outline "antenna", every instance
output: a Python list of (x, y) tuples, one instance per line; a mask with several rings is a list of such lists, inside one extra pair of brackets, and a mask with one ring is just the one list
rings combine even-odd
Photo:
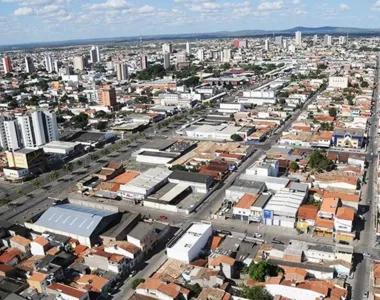
[(142, 36), (140, 33), (140, 46), (141, 56), (143, 53), (143, 45), (142, 43), (143, 39), (142, 41)]

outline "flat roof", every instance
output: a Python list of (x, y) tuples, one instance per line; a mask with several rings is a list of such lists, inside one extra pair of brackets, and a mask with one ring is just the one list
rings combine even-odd
[(267, 176), (263, 176), (246, 174), (241, 174), (243, 175), (240, 175), (239, 179), (248, 180), (266, 183), (283, 184), (285, 187), (289, 182), (290, 180), (287, 178), (283, 178)]
[(281, 216), (285, 216), (296, 217), (299, 208), (303, 202), (306, 194), (305, 192), (292, 192), (288, 190), (281, 190), (271, 197), (264, 209), (266, 210), (270, 210), (277, 214)]
[(51, 142), (44, 145), (43, 144), (43, 148), (51, 148), (68, 149), (73, 148), (79, 144), (73, 142), (59, 141), (53, 141)]
[(114, 212), (101, 210), (77, 205), (71, 204), (62, 204), (50, 207), (36, 222), (36, 225), (45, 227), (48, 229), (57, 230), (82, 236), (90, 237), (105, 216), (106, 217), (117, 214)]
[(164, 201), (170, 202), (171, 201), (182, 193), (187, 189), (190, 187), (187, 185), (181, 184), (177, 184), (160, 198), (159, 200)]
[(312, 270), (322, 272), (327, 272), (331, 273), (334, 272), (334, 268), (324, 266), (315, 264), (301, 263), (289, 261), (277, 260), (273, 259), (269, 259), (268, 261), (276, 265), (282, 266), (295, 267), (301, 268), (307, 270)]
[(175, 249), (178, 251), (185, 253), (189, 251), (207, 231), (211, 229), (211, 224), (199, 223), (194, 223), (187, 229), (188, 230), (181, 235), (175, 242), (174, 244), (168, 247), (169, 248)]
[(175, 140), (161, 139), (155, 139), (141, 146), (141, 149), (147, 149), (162, 150), (162, 151), (168, 148), (176, 142)]
[(128, 184), (124, 185), (121, 185), (121, 189), (123, 190), (129, 187), (133, 187), (149, 189), (155, 186), (170, 175), (173, 172), (166, 169), (158, 167), (154, 168), (152, 168), (139, 175), (139, 176), (131, 180)]
[(213, 178), (211, 175), (200, 174), (192, 172), (177, 171), (173, 171), (170, 175), (168, 179), (170, 180), (170, 179), (182, 181), (200, 183), (206, 183)]
[(138, 155), (145, 156), (157, 157), (168, 158), (176, 158), (178, 155), (178, 153), (169, 152), (159, 151), (143, 151), (138, 154)]
[(20, 149), (16, 151), (14, 151), (17, 155), (17, 153), (28, 154), (36, 151), (40, 149), (38, 148), (22, 148), (24, 149)]

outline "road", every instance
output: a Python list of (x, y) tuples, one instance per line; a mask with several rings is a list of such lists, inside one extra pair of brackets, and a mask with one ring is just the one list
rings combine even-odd
[[(367, 172), (367, 199), (371, 201), (371, 203), (368, 211), (365, 215), (366, 221), (364, 231), (361, 232), (360, 236), (360, 240), (356, 248), (356, 252), (361, 253), (367, 252), (378, 258), (380, 257), (379, 249), (375, 249), (374, 247), (376, 239), (376, 225), (377, 202), (375, 198), (377, 194), (376, 190), (377, 174), (377, 162), (378, 158), (377, 153), (377, 145), (376, 141), (377, 135), (377, 130), (376, 126), (378, 122), (377, 111), (377, 106), (379, 99), (379, 90), (377, 85), (373, 95), (374, 105), (372, 110), (373, 114), (370, 119), (369, 134), (370, 139), (367, 149), (367, 159), (370, 163)], [(361, 299), (363, 296), (363, 292), (370, 291), (370, 273), (372, 260), (360, 255), (356, 257), (359, 261), (356, 270), (354, 279), (352, 282), (352, 299)], [(377, 69), (375, 80), (375, 84), (379, 84), (380, 62), (380, 56), (378, 56)]]

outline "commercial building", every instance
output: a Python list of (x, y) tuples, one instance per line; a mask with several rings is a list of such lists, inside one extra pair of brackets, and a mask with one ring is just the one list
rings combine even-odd
[(163, 168), (157, 167), (148, 170), (137, 177), (133, 179), (128, 183), (120, 186), (119, 192), (121, 197), (128, 199), (142, 200), (144, 199), (162, 186), (168, 182), (168, 177), (173, 172)]
[(95, 46), (93, 45), (90, 50), (90, 57), (92, 64), (96, 64), (94, 63), (100, 62), (100, 51), (98, 46)]
[(11, 62), (10, 57), (6, 56), (2, 59), (3, 63), (4, 73), (6, 74), (12, 72)]
[(41, 149), (24, 148), (16, 151), (6, 151), (6, 154), (9, 168), (18, 169), (27, 169), (31, 173), (41, 173), (45, 170), (46, 164), (43, 150)]
[(46, 231), (77, 239), (79, 243), (90, 247), (99, 242), (99, 235), (106, 231), (110, 227), (114, 224), (119, 221), (119, 213), (112, 211), (108, 211), (92, 208), (71, 204), (54, 205), (43, 213), (41, 217), (36, 222), (32, 224), (27, 223), (25, 226), (35, 231), (42, 233)]
[(105, 86), (101, 88), (99, 88), (98, 93), (98, 99), (99, 105), (104, 106), (109, 106), (111, 107), (116, 106), (117, 102), (116, 101), (116, 92), (114, 87), (110, 86)]
[(25, 58), (25, 72), (30, 74), (35, 72), (35, 69), (32, 58), (27, 56)]
[(118, 62), (120, 63), (116, 63), (115, 66), (117, 76), (117, 80), (120, 81), (124, 80), (128, 80), (129, 76), (128, 69), (128, 65), (122, 62)]
[(189, 263), (198, 257), (202, 249), (206, 244), (212, 234), (212, 228), (211, 224), (201, 223), (193, 223), (186, 228), (182, 233), (175, 236), (167, 245), (167, 254), (168, 258), (177, 260)]
[(307, 193), (305, 192), (295, 192), (288, 189), (282, 189), (275, 194), (268, 202), (264, 209), (264, 225), (273, 225), (294, 228), (296, 224), (297, 218), (297, 213), (299, 208), (304, 201)]
[(74, 154), (79, 146), (81, 146), (76, 143), (70, 142), (60, 141), (56, 140), (58, 141), (53, 141), (43, 145), (43, 149), (45, 153), (52, 154), (57, 154), (65, 156), (69, 156)]
[(141, 55), (140, 60), (140, 68), (143, 70), (147, 68), (148, 67), (148, 63), (147, 56), (145, 55)]
[(232, 141), (231, 136), (236, 134), (241, 136), (242, 140), (246, 140), (248, 136), (252, 133), (254, 129), (249, 127), (242, 127), (225, 124), (219, 125), (199, 125), (201, 126), (193, 125), (184, 129), (185, 134), (190, 138), (206, 140), (224, 141), (224, 140), (228, 141)]
[(334, 146), (344, 148), (353, 148), (358, 149), (363, 147), (364, 141), (364, 131), (362, 130), (346, 129), (335, 129), (332, 137), (333, 143)]

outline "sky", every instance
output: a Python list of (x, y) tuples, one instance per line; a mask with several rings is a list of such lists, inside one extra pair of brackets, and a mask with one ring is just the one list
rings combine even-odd
[(0, 0), (0, 45), (37, 42), (116, 37), (163, 34), (196, 33), (253, 29), (277, 30), (301, 26), (315, 27), (322, 26), (336, 26), (370, 28), (380, 28), (380, 0), (244, 0)]

